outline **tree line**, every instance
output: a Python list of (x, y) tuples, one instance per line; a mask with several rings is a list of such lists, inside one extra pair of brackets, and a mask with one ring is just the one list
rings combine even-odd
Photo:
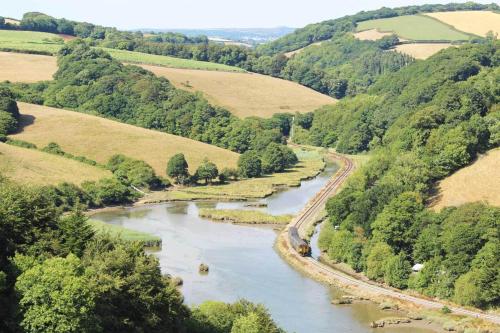
[[(333, 107), (326, 107), (299, 120), (297, 138), (321, 145), (335, 147), (338, 151), (352, 153), (371, 151), (374, 156), (348, 182), (345, 188), (326, 203), (329, 221), (321, 233), (320, 246), (332, 259), (350, 264), (355, 270), (364, 272), (369, 278), (381, 281), (398, 288), (411, 288), (429, 296), (450, 299), (460, 304), (484, 308), (495, 307), (500, 304), (499, 282), (500, 274), (499, 261), (500, 209), (481, 203), (474, 203), (435, 212), (425, 207), (435, 192), (436, 182), (472, 162), (479, 154), (500, 145), (500, 123), (498, 79), (500, 73), (499, 42), (492, 40), (484, 44), (472, 44), (446, 50), (424, 61), (414, 63), (396, 73), (383, 76), (369, 89), (367, 94), (345, 99)], [(412, 273), (411, 268), (416, 262), (425, 266), (419, 273)]]

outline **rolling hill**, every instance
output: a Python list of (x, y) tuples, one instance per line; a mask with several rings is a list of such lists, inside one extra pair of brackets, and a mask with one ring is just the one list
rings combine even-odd
[(257, 116), (262, 117), (270, 117), (275, 113), (292, 112), (308, 112), (313, 111), (323, 105), (336, 103), (335, 99), (293, 82), (253, 73), (239, 73), (178, 69), (155, 66), (144, 65), (140, 66), (151, 71), (157, 75), (167, 77), (176, 87), (191, 91), (201, 91), (211, 103), (224, 107), (239, 117)]
[(475, 162), (468, 166), (459, 170), (439, 183), (438, 192), (431, 205), (433, 209), (438, 210), (444, 207), (451, 206), (458, 206), (466, 203), (478, 201), (484, 201), (496, 206), (500, 206), (500, 178), (499, 174), (500, 158), (500, 149), (495, 149), (479, 157)]
[(429, 41), (443, 40), (446, 41), (453, 41), (468, 40), (470, 36), (468, 34), (458, 31), (447, 25), (435, 19), (426, 16), (418, 15), (405, 15), (407, 16), (402, 16), (364, 21), (357, 24), (357, 31), (376, 29), (381, 32), (393, 32), (400, 37), (408, 40)]
[(42, 55), (25, 54), (8, 52), (0, 52), (0, 81), (8, 80), (12, 82), (21, 82), (30, 83), (45, 80), (51, 80), (53, 75), (57, 70), (57, 62), (55, 57)]
[(110, 157), (116, 154), (122, 154), (136, 159), (143, 160), (151, 165), (159, 175), (165, 175), (165, 170), (168, 159), (176, 153), (184, 153), (191, 169), (192, 173), (205, 157), (217, 164), (219, 168), (235, 167), (239, 155), (230, 151), (200, 142), (177, 136), (137, 127), (86, 114), (24, 103), (18, 103), (22, 117), (24, 127), (22, 131), (12, 136), (12, 138), (27, 141), (35, 144), (41, 148), (51, 142), (59, 144), (64, 151), (76, 155), (81, 155), (101, 163), (106, 163)]
[(451, 46), (451, 43), (416, 43), (414, 44), (401, 44), (396, 46), (393, 50), (409, 55), (416, 59), (426, 59), (431, 56), (438, 52)]
[(0, 143), (0, 173), (10, 178), (15, 181), (28, 184), (33, 184), (46, 185), (50, 184), (54, 185), (65, 182), (80, 184), (84, 181), (90, 180), (98, 180), (112, 175), (109, 171), (66, 158), (32, 149), (23, 148)]

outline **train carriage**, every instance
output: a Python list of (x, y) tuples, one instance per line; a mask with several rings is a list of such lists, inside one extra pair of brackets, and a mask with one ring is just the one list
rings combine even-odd
[(310, 255), (311, 251), (311, 249), (308, 243), (303, 240), (299, 235), (298, 230), (296, 227), (290, 227), (288, 231), (288, 234), (291, 246), (302, 256), (306, 256)]

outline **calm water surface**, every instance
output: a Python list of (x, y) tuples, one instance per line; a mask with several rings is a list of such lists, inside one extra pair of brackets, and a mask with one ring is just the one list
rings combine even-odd
[[(232, 302), (242, 297), (254, 302), (263, 303), (270, 311), (274, 319), (289, 332), (307, 333), (348, 332), (402, 332), (428, 333), (433, 331), (413, 328), (370, 329), (368, 325), (371, 321), (390, 315), (369, 302), (345, 306), (335, 306), (330, 304), (331, 298), (342, 294), (341, 290), (331, 288), (307, 278), (287, 265), (274, 250), (273, 245), (277, 234), (273, 229), (211, 222), (198, 217), (198, 208), (203, 207), (232, 208), (248, 209), (245, 203), (187, 203), (169, 203), (146, 207), (131, 208), (94, 215), (94, 219), (136, 230), (148, 232), (160, 236), (163, 243), (162, 250), (154, 253), (159, 258), (162, 271), (182, 278), (184, 282), (182, 289), (187, 304), (195, 305), (207, 300), (216, 300)], [(326, 182), (337, 168), (331, 165), (324, 173), (312, 180), (302, 182), (302, 186), (281, 192), (260, 201), (267, 203), (268, 207), (263, 209), (272, 214), (293, 214), (298, 212), (305, 204)], [(209, 265), (210, 271), (208, 275), (200, 275), (197, 268), (201, 262)], [(317, 255), (317, 248), (312, 255)]]

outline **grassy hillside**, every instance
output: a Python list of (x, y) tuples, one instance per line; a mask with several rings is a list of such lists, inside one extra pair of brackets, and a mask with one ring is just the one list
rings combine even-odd
[(471, 165), (459, 170), (439, 183), (439, 191), (437, 196), (433, 202), (432, 207), (437, 210), (449, 206), (458, 206), (466, 203), (478, 201), (485, 201), (492, 205), (500, 206), (500, 149), (495, 149), (481, 156)]
[(473, 34), (480, 36), (485, 36), (489, 31), (493, 31), (495, 33), (500, 34), (500, 14), (489, 11), (460, 11), (458, 12), (450, 12), (428, 13), (427, 15), (453, 27), (458, 30)]
[[(64, 44), (64, 38), (60, 35), (48, 33), (25, 31), (0, 30), (0, 50), (9, 51), (29, 52), (53, 54), (57, 53)], [(230, 71), (243, 72), (244, 70), (236, 67), (208, 62), (177, 58), (168, 56), (157, 55), (106, 48), (102, 48), (116, 59), (123, 62), (143, 63), (171, 67), (223, 71)]]
[(399, 52), (409, 55), (416, 59), (426, 59), (431, 56), (438, 52), (451, 46), (451, 44), (447, 43), (416, 43), (414, 44), (404, 44), (398, 45), (393, 49)]
[(258, 116), (269, 118), (275, 113), (292, 112), (310, 112), (323, 105), (335, 103), (336, 100), (293, 82), (258, 74), (191, 70), (167, 68), (155, 66), (142, 66), (142, 67), (170, 80), (176, 87), (191, 91), (201, 91), (208, 100), (214, 104), (225, 107), (238, 117)]
[(456, 30), (447, 25), (432, 18), (420, 15), (410, 15), (404, 16), (364, 21), (358, 23), (357, 28), (358, 31), (373, 29), (383, 32), (393, 32), (403, 39), (414, 40), (419, 40), (423, 41), (428, 40), (445, 40), (449, 41), (468, 40), (470, 36), (467, 34)]
[(168, 159), (176, 153), (184, 153), (192, 171), (207, 157), (220, 167), (235, 167), (237, 160), (238, 154), (207, 144), (177, 136), (137, 127), (86, 114), (46, 107), (23, 103), (18, 103), (24, 124), (23, 131), (11, 137), (34, 143), (39, 147), (43, 147), (50, 142), (56, 142), (66, 152), (87, 157), (102, 163), (106, 163), (112, 155), (120, 153), (136, 159), (143, 160), (152, 166), (159, 175), (165, 175), (165, 170)]
[(8, 80), (12, 82), (23, 82), (28, 83), (46, 80), (51, 80), (53, 75), (57, 69), (57, 62), (55, 57), (42, 55), (25, 54), (8, 52), (0, 52), (0, 81)]
[(66, 158), (42, 152), (36, 150), (17, 147), (2, 143), (0, 143), (0, 173), (18, 182), (29, 184), (37, 184), (44, 185), (51, 184), (55, 185), (64, 182), (79, 184), (87, 180), (97, 180), (107, 177), (111, 177), (111, 172)]
[(24, 31), (0, 30), (0, 50), (13, 50), (52, 53), (56, 53), (64, 43), (63, 39), (56, 34), (40, 32)]

